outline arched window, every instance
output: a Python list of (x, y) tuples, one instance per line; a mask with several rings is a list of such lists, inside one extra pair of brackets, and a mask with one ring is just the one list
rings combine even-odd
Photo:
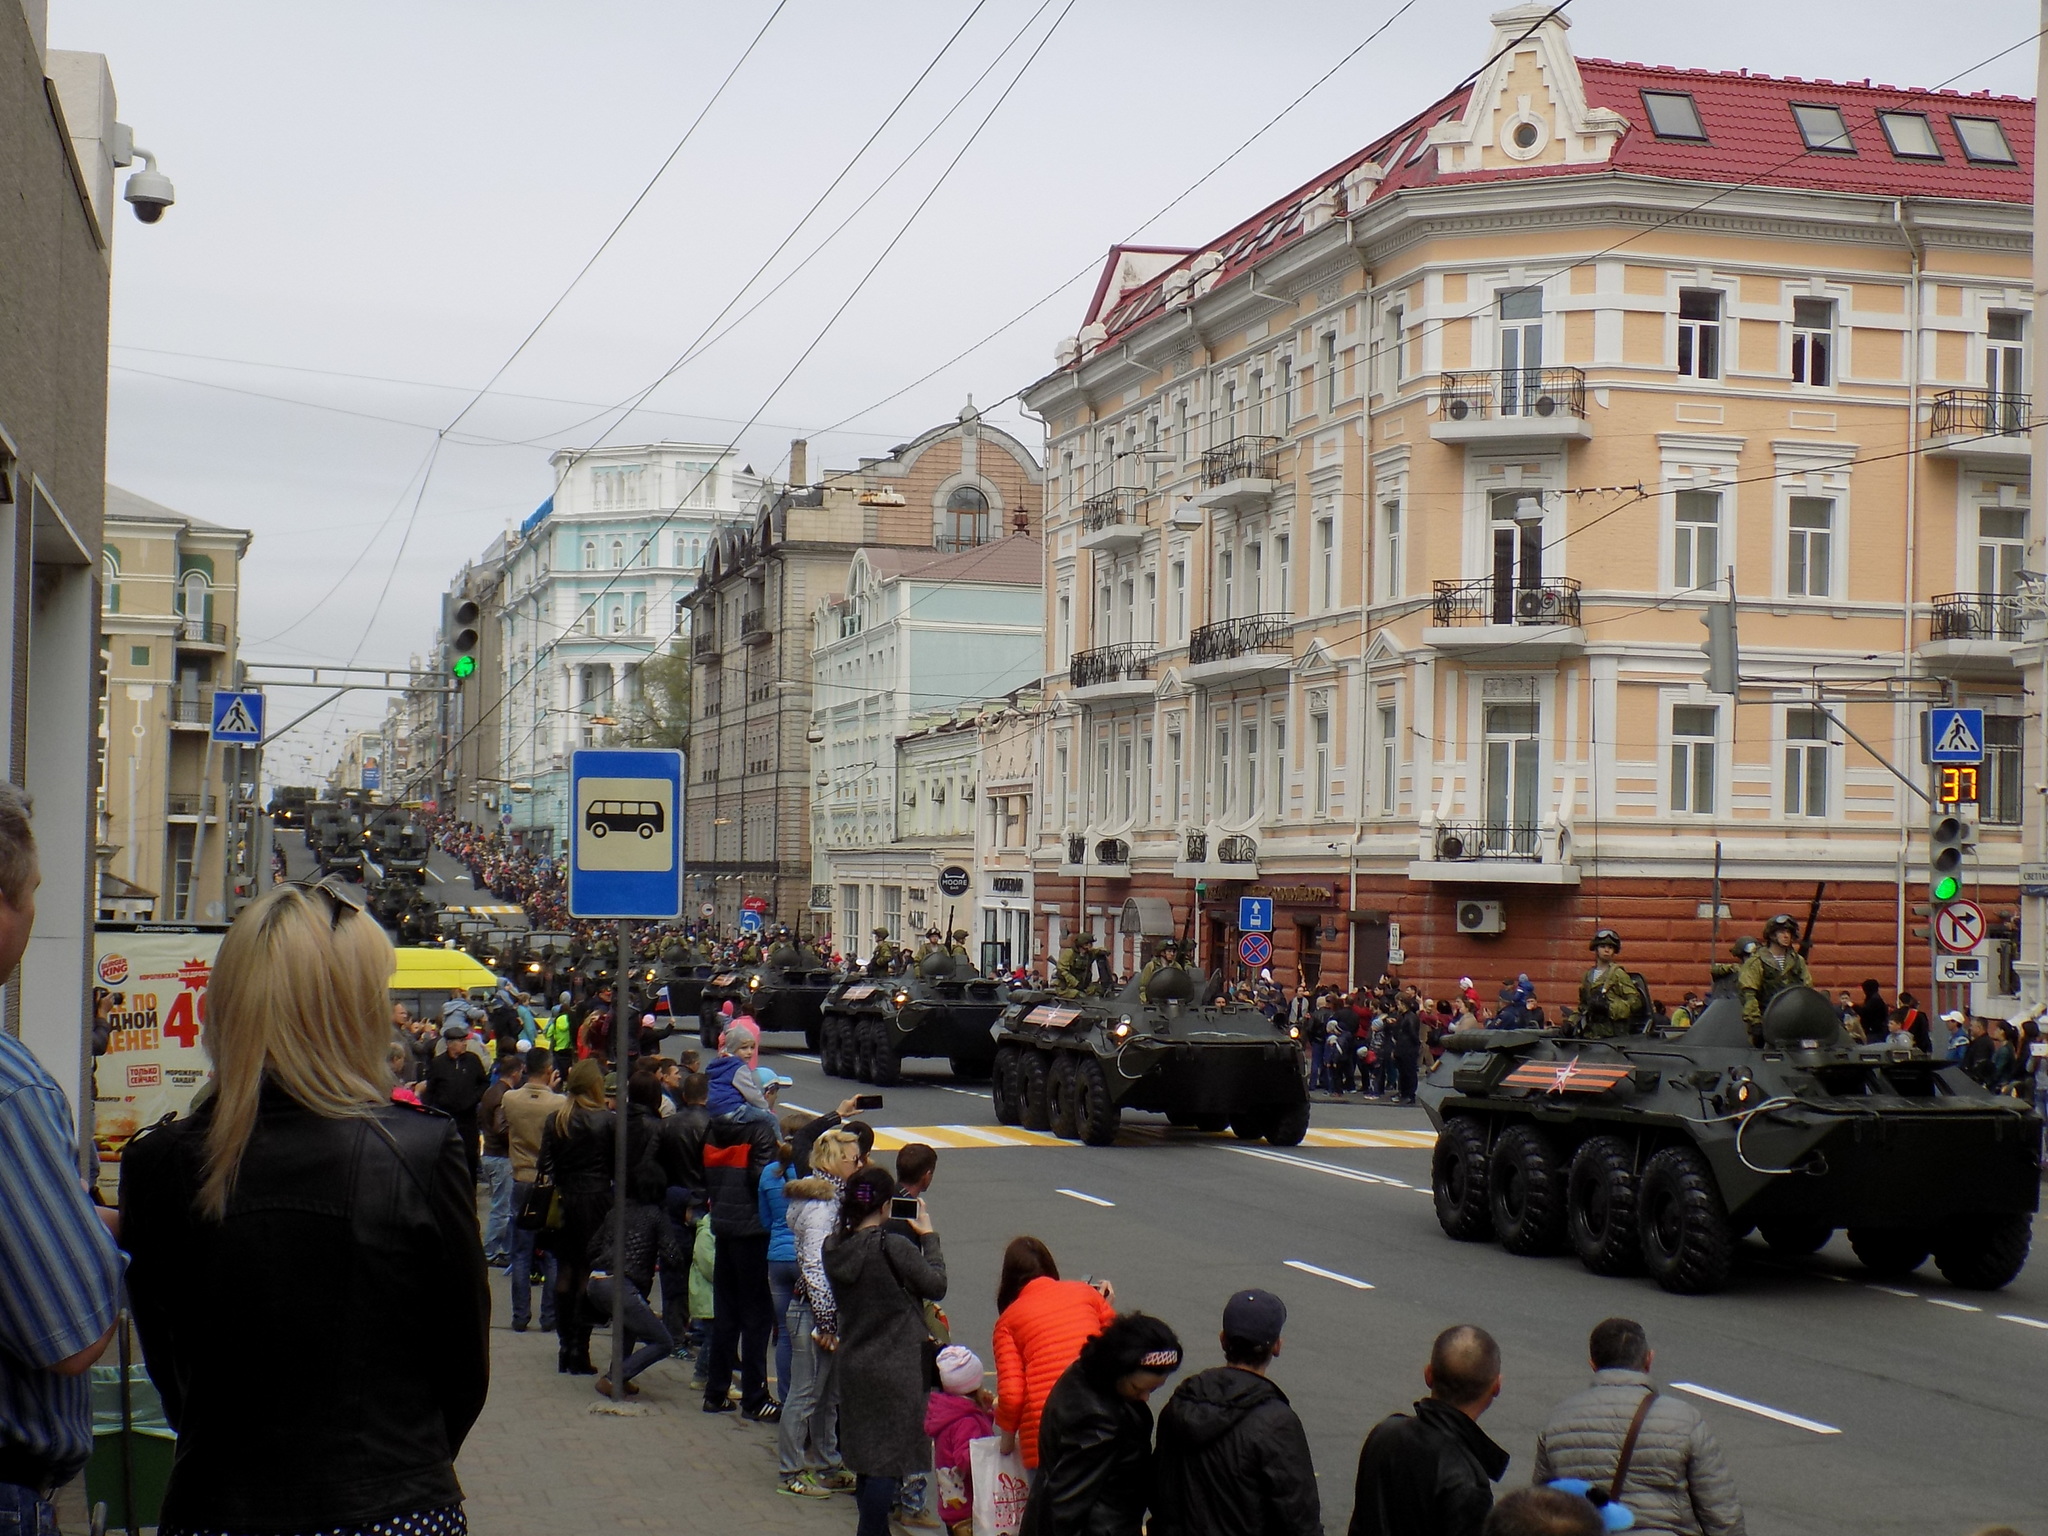
[(624, 562), (624, 546), (622, 540), (614, 539), (611, 544), (611, 567), (615, 569), (623, 568)]
[(180, 611), (185, 618), (202, 622), (206, 617), (206, 607), (208, 592), (208, 584), (204, 575), (196, 570), (186, 572), (180, 583)]
[(103, 549), (103, 599), (106, 612), (119, 613), (121, 605), (120, 570), (120, 558), (118, 552), (111, 545)]
[(593, 540), (586, 540), (583, 547), (583, 565), (585, 569), (594, 569), (597, 565), (597, 543)]
[(990, 511), (987, 496), (976, 487), (964, 485), (955, 489), (948, 497), (940, 539), (940, 547), (949, 550), (962, 550), (988, 542), (990, 535)]

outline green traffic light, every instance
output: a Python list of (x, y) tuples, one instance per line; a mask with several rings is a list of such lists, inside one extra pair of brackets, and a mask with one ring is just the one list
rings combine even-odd
[(1954, 900), (1960, 892), (1960, 881), (1954, 875), (1942, 875), (1932, 886), (1932, 898), (1938, 902), (1946, 902)]
[(458, 679), (465, 679), (473, 675), (476, 669), (476, 659), (470, 655), (460, 655), (454, 659), (451, 667), (452, 675)]

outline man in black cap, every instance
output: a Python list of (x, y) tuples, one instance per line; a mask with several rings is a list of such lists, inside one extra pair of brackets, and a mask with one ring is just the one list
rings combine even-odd
[(1224, 1311), (1221, 1341), (1226, 1363), (1183, 1380), (1158, 1420), (1152, 1536), (1236, 1536), (1247, 1531), (1269, 1536), (1321, 1536), (1322, 1526), (1315, 1474), (1303, 1427), (1281, 1389), (1267, 1375), (1280, 1350), (1287, 1309), (1277, 1295), (1255, 1288), (1233, 1294)]

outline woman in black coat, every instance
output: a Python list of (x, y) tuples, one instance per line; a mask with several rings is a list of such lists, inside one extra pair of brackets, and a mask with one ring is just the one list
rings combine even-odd
[(1038, 1423), (1039, 1465), (1026, 1508), (1021, 1536), (1140, 1536), (1152, 1491), (1152, 1416), (1148, 1401), (1182, 1361), (1178, 1339), (1164, 1321), (1140, 1313), (1121, 1316), (1088, 1342), (1051, 1391)]
[(584, 1298), (590, 1272), (592, 1244), (612, 1209), (612, 1182), (616, 1153), (614, 1113), (605, 1106), (604, 1069), (595, 1059), (576, 1062), (567, 1075), (564, 1105), (544, 1123), (538, 1166), (540, 1173), (552, 1179), (562, 1204), (563, 1220), (553, 1239), (557, 1262), (556, 1311), (558, 1339), (558, 1373), (596, 1375), (588, 1348), (594, 1320), (585, 1315)]
[(835, 1366), (839, 1404), (839, 1442), (843, 1462), (857, 1477), (858, 1536), (889, 1536), (889, 1513), (902, 1479), (930, 1467), (930, 1442), (924, 1428), (927, 1399), (934, 1384), (927, 1377), (926, 1356), (930, 1336), (922, 1303), (944, 1299), (948, 1287), (943, 1256), (920, 1199), (916, 1218), (908, 1222), (916, 1240), (883, 1228), (897, 1187), (888, 1172), (870, 1166), (851, 1175), (842, 1196), (840, 1231), (823, 1245), (824, 1265), (838, 1311), (839, 1330)]
[[(374, 1528), (453, 1536), (467, 1529), (453, 1462), (487, 1395), (489, 1296), (467, 1157), (447, 1116), (390, 1100), (388, 999), (393, 950), (376, 922), (327, 888), (278, 887), (247, 907), (224, 939), (211, 976), (204, 1045), (216, 1069), (210, 1092), (194, 1112), (133, 1140), (122, 1158), (123, 1239), (132, 1258), (126, 1279), (147, 1365), (179, 1440), (160, 1525), (165, 1536), (258, 1531), (280, 1536)], [(421, 1306), (432, 1306), (433, 1328), (419, 1332)]]

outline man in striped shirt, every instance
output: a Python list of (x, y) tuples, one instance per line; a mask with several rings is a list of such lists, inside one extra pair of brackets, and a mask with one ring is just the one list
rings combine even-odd
[[(85, 1194), (71, 1112), (62, 1090), (20, 1041), (0, 1031), (0, 1527), (30, 1536), (55, 1536), (51, 1494), (81, 1470), (92, 1449), (88, 1372), (112, 1339), (123, 1263), (112, 1236)], [(39, 876), (26, 796), (12, 784), (0, 783), (0, 977), (12, 981), (28, 940)]]

